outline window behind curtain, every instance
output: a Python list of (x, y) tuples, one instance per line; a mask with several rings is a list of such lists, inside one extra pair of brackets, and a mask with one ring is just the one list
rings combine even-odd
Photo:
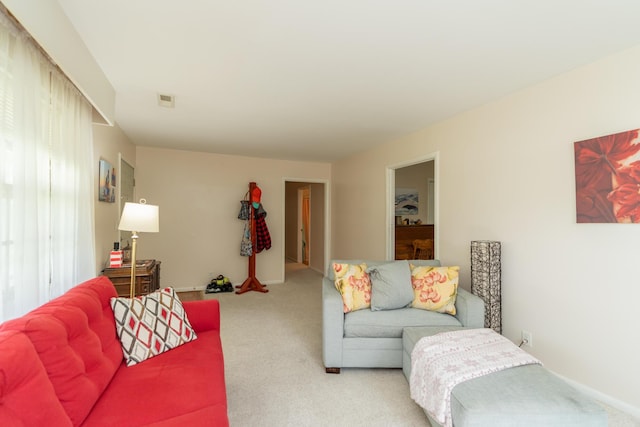
[(4, 14), (0, 14), (0, 321), (16, 317), (61, 294), (76, 284), (95, 275), (93, 208), (93, 164), (91, 118), (92, 108), (83, 96), (44, 56), (33, 43), (29, 36), (16, 28)]

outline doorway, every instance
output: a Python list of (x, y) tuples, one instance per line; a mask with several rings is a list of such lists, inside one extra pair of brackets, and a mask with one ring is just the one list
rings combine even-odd
[[(119, 176), (120, 182), (118, 183), (119, 193), (118, 204), (119, 202), (119, 218), (121, 217), (124, 206), (126, 202), (134, 202), (134, 189), (135, 185), (134, 172), (134, 168), (122, 158), (122, 154), (119, 154), (119, 163), (120, 171)], [(123, 232), (119, 231), (120, 234), (119, 239), (121, 248), (125, 247), (126, 243), (123, 238)], [(130, 236), (129, 232), (125, 233), (125, 236)]]
[[(434, 241), (433, 256), (437, 258), (439, 243), (438, 214), (438, 181), (439, 171), (438, 152), (421, 158), (387, 167), (387, 247), (386, 256), (388, 260), (396, 259), (399, 251), (398, 245), (402, 245), (402, 242), (396, 242), (397, 224), (404, 225), (426, 225), (432, 227), (432, 237)], [(396, 211), (396, 194), (412, 194), (417, 203), (413, 203), (411, 212)]]
[(309, 268), (324, 274), (328, 246), (328, 187), (325, 181), (318, 182), (298, 180), (285, 180), (284, 251), (284, 264), (288, 266), (284, 270), (284, 275), (291, 270), (292, 264), (296, 264), (300, 268)]
[(298, 230), (299, 230), (297, 239), (297, 262), (309, 266), (310, 234), (310, 186), (306, 186), (298, 188)]

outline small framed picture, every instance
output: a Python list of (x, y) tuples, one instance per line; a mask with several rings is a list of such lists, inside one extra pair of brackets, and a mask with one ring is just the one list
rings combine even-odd
[(99, 201), (102, 201), (114, 204), (116, 195), (116, 174), (115, 169), (107, 160), (101, 159), (99, 162)]
[(396, 188), (395, 193), (395, 216), (406, 215), (417, 215), (419, 211), (418, 207), (419, 205), (419, 201), (418, 190), (414, 188)]

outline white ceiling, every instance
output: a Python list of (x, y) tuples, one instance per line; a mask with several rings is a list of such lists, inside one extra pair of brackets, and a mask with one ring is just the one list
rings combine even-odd
[[(331, 161), (399, 137), (456, 114), (613, 53), (640, 44), (640, 0), (220, 0), (58, 0), (116, 91), (116, 121), (135, 145), (296, 160)], [(158, 107), (158, 93), (175, 95), (175, 109)]]

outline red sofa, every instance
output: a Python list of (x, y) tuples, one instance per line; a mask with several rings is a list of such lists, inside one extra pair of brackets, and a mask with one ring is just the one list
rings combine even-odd
[(197, 335), (197, 339), (130, 367), (125, 367), (110, 301), (117, 293), (108, 278), (101, 276), (76, 286), (63, 295), (23, 316), (0, 325), (0, 426), (228, 426), (223, 356), (220, 334), (220, 313), (218, 300), (182, 302), (189, 320)]

